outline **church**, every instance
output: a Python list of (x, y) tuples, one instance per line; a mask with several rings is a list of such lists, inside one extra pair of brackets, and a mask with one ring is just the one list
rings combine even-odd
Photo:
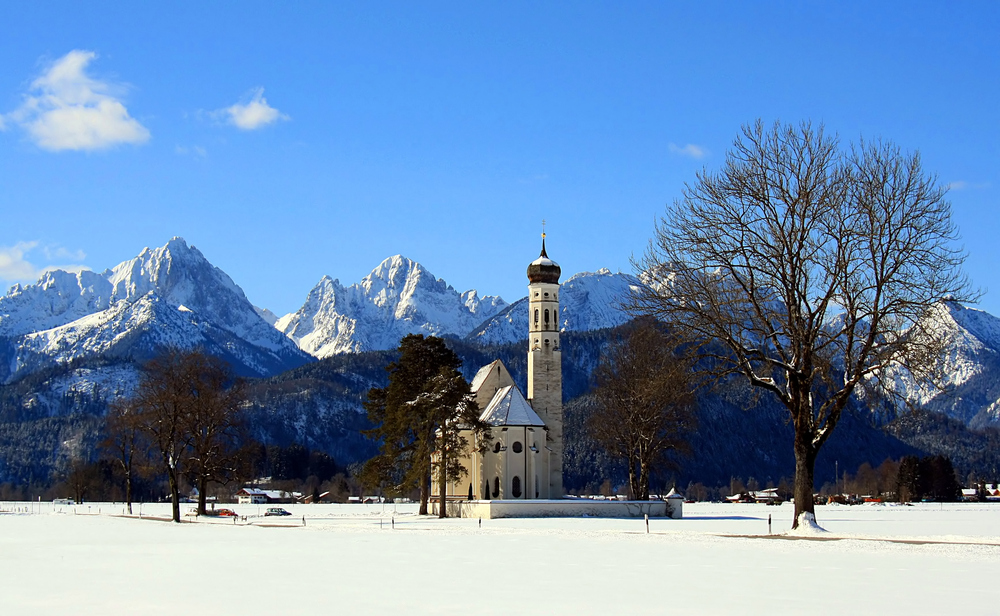
[[(547, 256), (543, 232), (540, 256), (528, 265), (528, 315), (527, 398), (518, 388), (504, 364), (499, 359), (481, 368), (472, 381), (471, 388), (481, 412), (480, 419), (490, 426), (491, 439), (485, 452), (479, 453), (473, 445), (459, 461), (467, 472), (461, 481), (449, 483), (446, 487), (448, 515), (485, 519), (511, 517), (682, 517), (682, 498), (673, 492), (663, 501), (615, 501), (565, 496), (563, 482), (563, 439), (562, 360), (559, 324), (560, 266)], [(432, 485), (431, 511), (436, 514), (440, 492), (435, 476)], [(462, 435), (472, 444), (473, 432), (467, 429)]]
[[(454, 499), (495, 500), (560, 499), (563, 495), (563, 438), (562, 371), (559, 325), (559, 280), (561, 273), (560, 266), (547, 256), (543, 232), (541, 255), (528, 265), (529, 305), (527, 399), (520, 391), (502, 362), (497, 360), (481, 368), (472, 381), (471, 388), (481, 411), (481, 419), (491, 426), (491, 446), (484, 454), (471, 451), (459, 461), (467, 471), (461, 482), (448, 484), (446, 495)], [(440, 494), (439, 486), (434, 483), (431, 494)], [(472, 434), (470, 430), (464, 436), (471, 441)]]

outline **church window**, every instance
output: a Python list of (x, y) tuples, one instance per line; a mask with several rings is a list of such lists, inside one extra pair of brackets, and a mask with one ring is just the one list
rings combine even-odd
[(492, 496), (496, 499), (499, 495), (500, 491), (500, 482), (499, 477), (495, 477)]
[(517, 441), (513, 443), (512, 448), (514, 453), (521, 453), (523, 449), (522, 446), (521, 442)]
[(545, 294), (544, 292), (544, 297), (549, 297), (549, 293), (547, 291)]
[(549, 310), (545, 308), (544, 315), (544, 322), (546, 326), (548, 326), (550, 322), (550, 317)]
[(496, 442), (494, 446), (494, 453), (499, 453), (501, 450), (501, 444), (500, 442)]
[(522, 493), (521, 488), (521, 482), (520, 477), (516, 476), (512, 478), (511, 489), (512, 495), (516, 498), (521, 496)]
[(539, 321), (539, 310), (537, 309), (535, 309), (534, 314), (534, 323), (537, 325)]

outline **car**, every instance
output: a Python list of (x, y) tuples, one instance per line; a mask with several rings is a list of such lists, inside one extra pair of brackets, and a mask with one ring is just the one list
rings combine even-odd
[(230, 509), (223, 508), (215, 510), (217, 516), (224, 517), (239, 517), (234, 511)]
[(266, 510), (264, 514), (266, 516), (288, 516), (293, 515), (285, 509), (278, 507), (271, 507)]

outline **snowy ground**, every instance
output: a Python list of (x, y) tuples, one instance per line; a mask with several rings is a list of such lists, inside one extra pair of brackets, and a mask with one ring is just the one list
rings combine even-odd
[(362, 611), (384, 613), (656, 613), (759, 614), (828, 613), (884, 614), (999, 613), (995, 583), (1000, 577), (1000, 505), (832, 506), (818, 508), (817, 518), (830, 533), (798, 538), (782, 535), (767, 537), (767, 515), (772, 515), (774, 533), (783, 533), (791, 524), (792, 506), (687, 504), (683, 520), (651, 520), (648, 535), (641, 520), (603, 519), (483, 520), (440, 520), (415, 516), (413, 506), (347, 505), (285, 506), (296, 515), (281, 519), (257, 517), (257, 506), (230, 506), (248, 521), (217, 520), (178, 525), (156, 520), (170, 506), (142, 505), (143, 519), (120, 517), (121, 505), (60, 506), (0, 503), (0, 539), (0, 614), (163, 614), (184, 613), (306, 614)]

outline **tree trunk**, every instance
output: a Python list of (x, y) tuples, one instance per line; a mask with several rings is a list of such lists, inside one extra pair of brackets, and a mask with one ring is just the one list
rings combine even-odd
[(643, 459), (640, 464), (639, 487), (639, 493), (635, 496), (636, 500), (647, 501), (649, 500), (649, 470), (651, 465), (649, 461)]
[(169, 486), (171, 494), (172, 514), (172, 521), (178, 523), (180, 522), (180, 514), (179, 489), (176, 472), (176, 469), (170, 469), (168, 472)]
[(440, 463), (439, 476), (440, 499), (439, 504), (439, 518), (447, 518), (446, 505), (447, 477), (447, 459), (444, 448), (442, 445), (441, 459)]
[(128, 514), (131, 515), (132, 513), (132, 480), (131, 471), (126, 471), (125, 476), (125, 495), (127, 507)]
[(628, 455), (629, 477), (629, 490), (630, 492), (629, 497), (632, 499), (638, 499), (639, 481), (637, 473), (639, 462), (633, 454)]
[(794, 490), (794, 514), (792, 529), (797, 528), (800, 514), (808, 512), (815, 514), (813, 497), (814, 479), (814, 471), (816, 452), (812, 445), (812, 436), (810, 432), (796, 429), (794, 450), (796, 463)]
[(199, 490), (198, 509), (198, 515), (206, 515), (206, 503), (207, 497), (206, 493), (207, 483), (207, 478), (203, 475), (199, 477), (198, 486)]
[(418, 515), (428, 515), (428, 507), (430, 487), (430, 470), (428, 466), (428, 469), (421, 479), (420, 486), (420, 503)]

